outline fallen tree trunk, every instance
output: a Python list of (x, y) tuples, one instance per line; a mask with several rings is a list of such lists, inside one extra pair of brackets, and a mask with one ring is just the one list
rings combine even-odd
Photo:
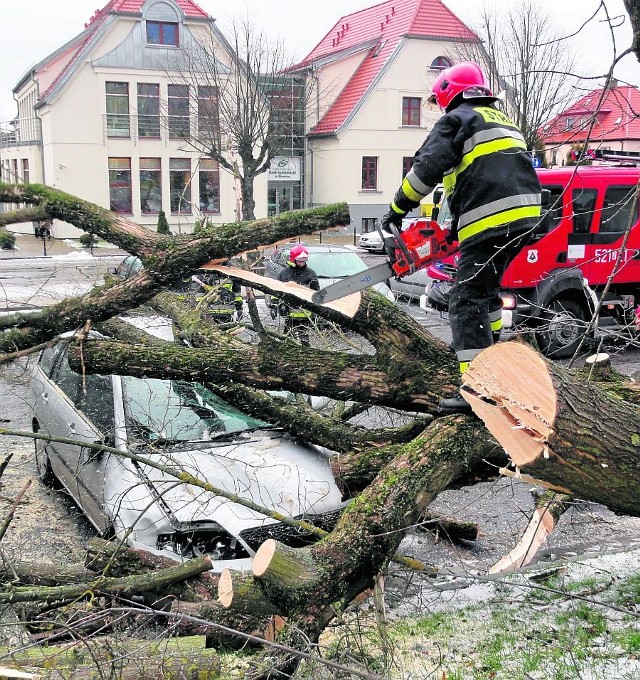
[(565, 369), (546, 360), (529, 347), (520, 343), (508, 342), (495, 345), (485, 350), (476, 357), (463, 377), (465, 398), (505, 450), (520, 473), (544, 482), (547, 487), (575, 497), (605, 504), (614, 511), (635, 515), (640, 514), (640, 408), (611, 394), (601, 386), (587, 382), (579, 372)]
[[(70, 678), (76, 680), (104, 677), (116, 677), (122, 680), (156, 680), (160, 678), (179, 678), (194, 677), (194, 669), (197, 669), (197, 677), (206, 680), (241, 680), (242, 669), (234, 670), (230, 661), (220, 657), (217, 651), (205, 648), (205, 637), (199, 636), (190, 638), (168, 639), (159, 641), (149, 640), (120, 640), (114, 637), (92, 640), (82, 640), (73, 644), (48, 647), (33, 647), (23, 650), (0, 650), (9, 656), (2, 663), (2, 667), (32, 674), (33, 678), (49, 679)], [(13, 677), (6, 674), (0, 677)]]

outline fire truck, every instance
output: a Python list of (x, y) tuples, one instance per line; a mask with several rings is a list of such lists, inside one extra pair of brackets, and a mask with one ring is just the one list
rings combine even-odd
[[(640, 223), (637, 197), (640, 180), (640, 154), (608, 154), (598, 152), (597, 160), (608, 161), (606, 165), (581, 165), (537, 170), (543, 190), (543, 215), (534, 233), (506, 270), (501, 281), (504, 325), (534, 329), (541, 352), (554, 358), (571, 356), (579, 346), (585, 334), (594, 335), (598, 321), (617, 325), (630, 337), (637, 337), (640, 332)], [(433, 280), (428, 287), (422, 304), (446, 310), (448, 291), (456, 275), (457, 253), (429, 266), (428, 273)], [(445, 204), (438, 215), (438, 221), (447, 220)]]

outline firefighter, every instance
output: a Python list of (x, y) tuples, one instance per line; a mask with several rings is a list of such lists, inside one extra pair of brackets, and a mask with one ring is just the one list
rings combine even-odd
[[(462, 374), (466, 370), (471, 360), (498, 337), (501, 326), (501, 301), (499, 295), (499, 283), (504, 271), (540, 218), (541, 188), (522, 134), (510, 118), (494, 106), (496, 100), (480, 67), (472, 62), (461, 62), (443, 71), (435, 80), (429, 101), (437, 104), (444, 113), (414, 156), (413, 166), (406, 175), (380, 225), (388, 236), (390, 223), (400, 228), (404, 216), (418, 206), (421, 200), (442, 181), (452, 215), (451, 238), (459, 241), (460, 257), (456, 282), (452, 289), (449, 302), (449, 315), (454, 347)], [(440, 403), (441, 413), (471, 411), (461, 393)]]
[(232, 279), (217, 271), (201, 271), (191, 277), (191, 292), (196, 299), (205, 298), (206, 306), (206, 317), (216, 323), (226, 323), (241, 319), (243, 312), (243, 301), (240, 281)]
[[(279, 273), (278, 280), (282, 282), (293, 282), (317, 291), (320, 287), (317, 276), (314, 270), (307, 266), (307, 262), (309, 255), (307, 249), (301, 245), (295, 245), (290, 251), (285, 268)], [(290, 333), (299, 340), (302, 345), (309, 346), (309, 324), (311, 312), (305, 309), (291, 307), (281, 302), (279, 306), (280, 314), (285, 317), (285, 332)]]

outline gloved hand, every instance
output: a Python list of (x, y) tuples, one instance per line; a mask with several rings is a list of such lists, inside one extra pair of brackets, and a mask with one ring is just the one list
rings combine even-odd
[(386, 231), (391, 223), (399, 229), (402, 225), (403, 215), (400, 214), (390, 209), (381, 219), (381, 228)]
[(399, 231), (402, 225), (402, 218), (403, 216), (390, 209), (382, 218), (381, 221), (380, 233), (382, 237), (385, 250), (391, 264), (395, 262), (396, 258), (395, 254), (396, 248), (396, 241), (392, 234), (389, 225), (393, 224)]

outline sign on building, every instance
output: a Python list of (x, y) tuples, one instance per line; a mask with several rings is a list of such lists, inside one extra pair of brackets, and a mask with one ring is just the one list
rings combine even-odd
[(301, 157), (273, 157), (268, 175), (269, 181), (300, 181), (301, 177)]

